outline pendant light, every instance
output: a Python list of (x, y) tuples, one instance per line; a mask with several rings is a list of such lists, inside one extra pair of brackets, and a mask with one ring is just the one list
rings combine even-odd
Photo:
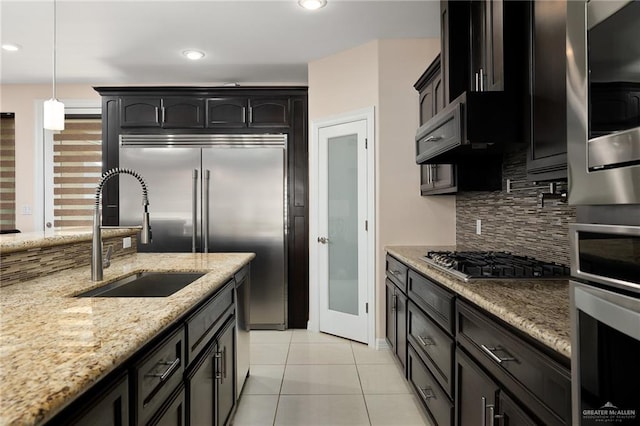
[(64, 104), (56, 98), (56, 0), (53, 0), (53, 63), (52, 98), (44, 102), (44, 128), (50, 130), (64, 130), (65, 119), (64, 112)]

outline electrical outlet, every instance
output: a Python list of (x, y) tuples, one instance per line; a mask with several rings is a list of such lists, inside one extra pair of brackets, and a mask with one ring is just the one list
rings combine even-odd
[(32, 209), (30, 205), (26, 204), (22, 206), (22, 215), (32, 215)]
[(481, 230), (482, 224), (481, 226), (481, 221), (482, 220), (478, 219), (476, 221), (476, 233), (477, 235), (481, 235)]
[(122, 241), (122, 245), (124, 249), (129, 248), (132, 246), (132, 241), (131, 237), (124, 237)]

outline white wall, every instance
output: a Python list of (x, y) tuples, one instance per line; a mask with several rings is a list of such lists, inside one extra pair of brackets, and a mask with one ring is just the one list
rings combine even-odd
[[(418, 94), (412, 86), (439, 51), (439, 39), (403, 39), (399, 40), (379, 40), (309, 63), (309, 116), (311, 121), (325, 118), (372, 106), (376, 109), (376, 191), (376, 237), (376, 339), (385, 337), (384, 258), (385, 245), (438, 244), (455, 244), (455, 196), (421, 197), (419, 193), (419, 168), (415, 163), (414, 137), (418, 124)], [(310, 212), (310, 220), (315, 220), (314, 212)]]

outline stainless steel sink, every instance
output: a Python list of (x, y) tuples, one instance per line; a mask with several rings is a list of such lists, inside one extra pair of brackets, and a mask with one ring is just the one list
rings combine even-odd
[(206, 273), (185, 273), (163, 272), (141, 272), (120, 279), (97, 288), (77, 295), (76, 297), (164, 297), (169, 296), (183, 288), (204, 275)]

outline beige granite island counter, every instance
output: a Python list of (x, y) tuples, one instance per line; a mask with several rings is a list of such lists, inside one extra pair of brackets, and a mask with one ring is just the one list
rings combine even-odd
[(568, 359), (571, 355), (570, 321), (569, 312), (569, 289), (568, 280), (538, 279), (484, 279), (466, 282), (457, 279), (432, 267), (419, 258), (431, 250), (456, 250), (456, 247), (401, 246), (388, 246), (387, 252), (412, 268), (446, 287), (512, 326)]
[[(139, 253), (112, 261), (111, 268), (105, 269), (103, 282), (91, 282), (89, 266), (69, 269), (31, 280), (0, 288), (0, 425), (33, 425), (45, 422), (107, 374), (129, 358), (141, 347), (180, 318), (195, 305), (217, 290), (254, 257), (252, 253), (173, 254)], [(143, 271), (207, 272), (204, 276), (170, 296), (153, 298), (76, 298), (72, 296), (127, 275)]]

